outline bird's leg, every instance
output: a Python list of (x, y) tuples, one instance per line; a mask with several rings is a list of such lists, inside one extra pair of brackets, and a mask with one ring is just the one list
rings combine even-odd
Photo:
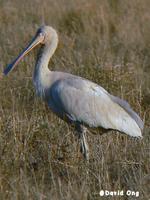
[(80, 142), (80, 150), (86, 160), (89, 160), (89, 149), (86, 139), (85, 135), (86, 135), (87, 128), (82, 125), (77, 125), (77, 129), (76, 127), (78, 134), (78, 135)]
[(86, 160), (89, 160), (89, 149), (85, 136), (86, 132), (86, 128), (84, 128), (82, 133), (81, 134), (81, 150), (80, 148), (81, 152)]

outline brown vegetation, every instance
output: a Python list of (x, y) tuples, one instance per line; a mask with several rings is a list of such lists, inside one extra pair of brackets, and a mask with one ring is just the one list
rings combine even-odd
[[(1, 29), (0, 38), (0, 53), (1, 57), (0, 61), (1, 71), (20, 51), (28, 42), (34, 34), (37, 28), (43, 23), (53, 26), (58, 31), (60, 40), (58, 49), (51, 62), (49, 67), (53, 70), (65, 71), (85, 77), (101, 85), (111, 93), (126, 99), (139, 114), (145, 122), (144, 139), (140, 141), (114, 131), (110, 134), (105, 134), (101, 136), (99, 134), (93, 135), (89, 133), (88, 137), (88, 141), (90, 145), (91, 158), (89, 164), (84, 161), (81, 156), (78, 149), (79, 147), (72, 130), (67, 124), (59, 119), (49, 111), (41, 101), (36, 97), (32, 83), (32, 73), (35, 62), (36, 50), (25, 58), (11, 74), (0, 81), (0, 199), (64, 199), (68, 200), (73, 199), (104, 199), (98, 195), (101, 189), (113, 190), (135, 190), (140, 192), (139, 200), (148, 200), (150, 189), (148, 183), (149, 179), (150, 131), (150, 57), (149, 49), (150, 45), (150, 15), (149, 11), (150, 5), (150, 0), (127, 0), (123, 1), (119, 0), (46, 0), (42, 1), (38, 0), (27, 1), (12, 0), (0, 0), (0, 25)], [(106, 198), (109, 199), (136, 199), (133, 197), (122, 196), (124, 197)]]

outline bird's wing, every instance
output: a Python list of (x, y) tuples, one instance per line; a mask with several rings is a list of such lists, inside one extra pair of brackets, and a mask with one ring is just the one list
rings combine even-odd
[(118, 97), (112, 96), (114, 95), (109, 94), (110, 98), (116, 103), (120, 105), (131, 117), (135, 120), (141, 130), (143, 130), (144, 126), (144, 123), (143, 122), (136, 112), (132, 110), (130, 106), (125, 100), (121, 99)]
[(118, 102), (113, 100), (110, 95), (105, 89), (94, 83), (85, 79), (80, 78), (76, 78), (70, 77), (72, 78), (67, 78), (59, 81), (55, 83), (51, 89), (51, 93), (52, 99), (55, 104), (57, 108), (64, 112), (70, 119), (84, 123), (91, 127), (98, 127), (100, 126), (107, 129), (115, 129), (133, 136), (141, 136), (141, 131), (136, 121), (130, 115)]

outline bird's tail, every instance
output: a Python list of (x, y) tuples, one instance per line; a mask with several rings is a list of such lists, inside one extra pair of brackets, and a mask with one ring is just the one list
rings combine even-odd
[[(136, 123), (136, 124), (131, 122), (131, 120), (128, 121), (128, 125), (129, 129), (128, 132), (126, 129), (126, 133), (134, 137), (142, 137), (142, 132), (144, 127), (144, 123), (143, 122), (136, 112), (132, 110), (129, 104), (125, 101), (119, 98), (112, 95), (110, 95), (110, 97), (112, 100), (114, 102), (118, 104), (123, 108)], [(135, 127), (136, 125), (136, 129)]]

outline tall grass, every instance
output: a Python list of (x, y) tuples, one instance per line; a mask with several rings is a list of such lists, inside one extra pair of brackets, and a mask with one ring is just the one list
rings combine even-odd
[[(78, 142), (73, 134), (72, 128), (49, 111), (47, 107), (36, 96), (32, 84), (32, 73), (35, 60), (36, 50), (26, 57), (9, 76), (0, 80), (0, 199), (102, 199), (99, 195), (100, 189), (114, 190), (134, 190), (140, 192), (140, 200), (145, 200), (149, 198), (149, 164), (150, 103), (150, 55), (149, 51), (150, 41), (150, 16), (149, 12), (150, 2), (147, 0), (127, 0), (123, 1), (119, 0), (108, 0), (104, 1), (100, 0), (55, 0), (57, 1), (48, 0), (42, 1), (38, 0), (28, 1), (11, 0), (4, 1), (0, 0), (0, 25), (1, 29), (0, 38), (0, 53), (1, 57), (0, 61), (1, 71), (22, 49), (28, 42), (34, 34), (38, 26), (44, 23), (52, 26), (58, 31), (59, 37), (59, 44), (58, 49), (51, 62), (49, 67), (53, 70), (65, 71), (85, 77), (101, 85), (111, 93), (126, 99), (139, 114), (145, 122), (144, 139), (140, 141), (114, 131), (109, 134), (99, 135), (98, 130), (96, 135), (88, 133), (88, 142), (90, 146), (90, 162), (86, 163), (80, 154)], [(109, 199), (136, 199), (133, 197), (122, 196), (124, 197), (106, 198)]]

